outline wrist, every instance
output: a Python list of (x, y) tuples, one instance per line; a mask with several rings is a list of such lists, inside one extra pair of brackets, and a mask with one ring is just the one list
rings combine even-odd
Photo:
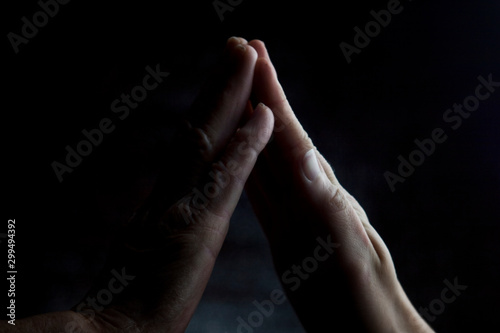
[(382, 270), (377, 273), (367, 274), (360, 280), (355, 283), (354, 296), (360, 316), (364, 324), (365, 330), (369, 332), (383, 333), (392, 332), (397, 333), (401, 332), (414, 333), (429, 333), (434, 332), (424, 319), (419, 314), (409, 299), (399, 281), (394, 270)]
[(395, 293), (396, 297), (393, 303), (393, 312), (394, 316), (392, 319), (392, 331), (397, 332), (426, 333), (430, 333), (434, 331), (417, 311), (411, 302), (398, 281), (397, 282)]
[[(122, 256), (112, 256), (91, 290), (77, 306), (73, 307), (74, 313), (103, 329), (98, 332), (134, 332), (139, 329), (152, 332), (161, 331), (162, 327), (167, 332), (184, 332), (197, 306), (208, 281), (215, 262), (214, 254), (205, 247), (201, 241), (196, 242), (196, 237), (178, 237), (175, 241), (165, 242), (165, 247), (142, 251), (122, 246), (118, 247)], [(112, 298), (107, 302), (98, 301), (104, 296), (104, 301), (108, 300), (104, 294), (110, 294), (112, 290)]]

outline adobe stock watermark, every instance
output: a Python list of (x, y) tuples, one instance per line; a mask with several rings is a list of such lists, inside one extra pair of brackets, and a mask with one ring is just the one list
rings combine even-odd
[[(65, 145), (66, 155), (64, 161), (52, 161), (51, 166), (59, 182), (62, 182), (66, 173), (71, 174), (82, 162), (84, 157), (89, 156), (93, 151), (97, 147), (103, 142), (105, 135), (113, 132), (116, 128), (115, 124), (111, 118), (105, 117), (101, 119), (96, 127), (89, 129), (84, 129), (81, 131), (83, 138), (75, 146)], [(144, 67), (147, 73), (142, 80), (142, 84), (137, 85), (131, 89), (130, 94), (123, 93), (111, 103), (110, 108), (112, 113), (116, 114), (119, 120), (123, 121), (130, 115), (130, 111), (136, 108), (148, 97), (148, 93), (156, 89), (170, 73), (160, 71), (160, 64), (157, 64), (154, 69), (149, 66)]]
[[(135, 276), (127, 274), (124, 266), (119, 272), (112, 268), (111, 273), (112, 277), (108, 282), (107, 287), (100, 290), (96, 293), (95, 297), (88, 297), (76, 307), (75, 311), (87, 317), (91, 320), (95, 319), (96, 312), (104, 311), (104, 307), (110, 304), (115, 296), (120, 293), (129, 285), (130, 281), (134, 280)], [(80, 332), (80, 329), (76, 321), (71, 321), (66, 324), (64, 333)]]
[(469, 287), (466, 285), (460, 285), (456, 276), (452, 283), (446, 279), (442, 282), (447, 286), (442, 290), (439, 298), (434, 299), (429, 303), (428, 308), (420, 307), (419, 310), (420, 315), (430, 322), (436, 321), (436, 316), (442, 314), (445, 310), (446, 306), (454, 302), (460, 296), (462, 291), (464, 291)]
[(225, 18), (224, 16), (226, 12), (231, 12), (244, 1), (242, 0), (214, 0), (212, 4), (221, 22), (223, 22)]
[[(289, 287), (292, 292), (300, 288), (302, 282), (305, 281), (317, 270), (320, 263), (326, 261), (341, 244), (332, 242), (331, 235), (328, 235), (325, 240), (320, 237), (316, 237), (317, 245), (313, 251), (313, 255), (304, 258), (300, 264), (292, 266), (282, 274), (281, 281), (284, 285)], [(237, 318), (238, 325), (236, 329), (237, 333), (253, 333), (255, 329), (259, 327), (264, 323), (264, 319), (270, 317), (274, 312), (276, 305), (283, 304), (286, 300), (285, 293), (279, 289), (273, 289), (270, 294), (269, 299), (259, 302), (255, 299), (252, 303), (257, 309), (249, 313), (245, 321), (240, 315)]]
[[(417, 139), (414, 140), (416, 148), (409, 153), (408, 157), (398, 156), (399, 163), (396, 173), (389, 171), (384, 171), (384, 177), (391, 191), (395, 192), (397, 183), (404, 183), (406, 179), (413, 175), (417, 167), (421, 166), (429, 156), (435, 153), (438, 145), (444, 143), (448, 138), (446, 130), (441, 127), (437, 127), (431, 131), (430, 136), (421, 140)], [(444, 122), (454, 131), (458, 130), (462, 125), (463, 121), (471, 116), (471, 114), (478, 110), (481, 103), (490, 98), (496, 89), (500, 87), (500, 81), (497, 82), (493, 80), (493, 75), (489, 74), (486, 78), (482, 76), (477, 77), (479, 83), (476, 87), (474, 93), (466, 97), (461, 104), (454, 103), (452, 108), (447, 109), (442, 116)]]
[[(355, 34), (353, 38), (353, 45), (343, 41), (339, 45), (340, 48), (348, 64), (352, 63), (352, 57), (354, 54), (358, 54), (370, 44), (372, 39), (377, 37), (381, 33), (382, 29), (387, 27), (391, 22), (392, 16), (400, 14), (404, 8), (399, 0), (389, 0), (387, 4), (387, 9), (384, 9), (377, 11), (371, 9), (370, 14), (374, 20), (368, 21), (365, 25), (363, 30), (357, 26), (354, 27)], [(407, 0), (411, 2), (413, 0)]]
[(21, 45), (26, 44), (38, 34), (39, 30), (47, 25), (50, 19), (55, 17), (58, 13), (60, 9), (60, 5), (67, 5), (71, 0), (41, 0), (37, 2), (41, 10), (36, 12), (32, 15), (31, 20), (24, 16), (21, 18), (22, 24), (19, 34), (12, 32), (7, 33), (7, 37), (16, 55), (17, 54)]

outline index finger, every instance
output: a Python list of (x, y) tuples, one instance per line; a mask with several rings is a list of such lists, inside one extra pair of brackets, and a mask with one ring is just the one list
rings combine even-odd
[(207, 83), (194, 103), (188, 118), (191, 126), (202, 132), (211, 148), (203, 158), (211, 162), (226, 144), (229, 138), (233, 135), (237, 128), (250, 95), (254, 69), (257, 53), (243, 38), (231, 37), (227, 42), (223, 65)]
[(283, 89), (278, 80), (276, 71), (270, 60), (269, 55), (263, 43), (257, 40), (254, 40), (248, 43), (257, 51), (259, 57), (257, 60), (255, 67), (253, 87), (256, 98), (261, 102), (265, 104), (273, 111), (275, 118), (275, 142), (279, 145), (281, 150), (287, 153), (291, 159), (302, 158), (307, 151), (314, 147), (310, 138), (296, 117), (287, 99)]
[(166, 162), (168, 166), (160, 177), (152, 194), (152, 201), (157, 200), (163, 201), (165, 206), (177, 201), (179, 197), (190, 191), (206, 174), (209, 170), (211, 165), (222, 153), (229, 140), (237, 130), (251, 91), (255, 63), (257, 56), (256, 51), (242, 38), (233, 37), (228, 39), (223, 62), (219, 70), (208, 80), (195, 102), (187, 118), (187, 129), (178, 132), (174, 142), (174, 151), (171, 155), (172, 159)]
[[(291, 162), (301, 161), (307, 151), (314, 147), (313, 143), (295, 115), (278, 80), (277, 73), (272, 63), (264, 43), (259, 40), (253, 40), (248, 43), (257, 51), (258, 57), (255, 67), (254, 81), (253, 86), (254, 92), (258, 100), (270, 107), (274, 114), (275, 118), (275, 138), (274, 142)], [(339, 184), (330, 165), (322, 155), (315, 149), (321, 167), (325, 172), (332, 183)]]

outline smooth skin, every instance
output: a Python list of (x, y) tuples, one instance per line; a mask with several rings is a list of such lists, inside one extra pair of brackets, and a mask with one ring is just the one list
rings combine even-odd
[[(117, 238), (104, 273), (86, 297), (95, 297), (101, 290), (109, 288), (110, 272), (125, 270), (130, 278), (129, 284), (106, 307), (97, 309), (89, 303), (79, 304), (70, 311), (45, 314), (18, 320), (14, 327), (5, 321), (0, 323), (0, 332), (90, 332), (94, 333), (129, 332), (184, 332), (201, 298), (228, 230), (231, 216), (245, 186), (271, 247), (275, 266), (289, 299), (306, 330), (312, 332), (338, 331), (359, 332), (433, 332), (411, 304), (398, 281), (390, 254), (382, 240), (370, 224), (361, 206), (339, 184), (330, 166), (316, 149), (289, 106), (263, 42), (256, 40), (250, 42), (234, 37), (228, 40), (222, 65), (199, 96), (187, 118), (186, 128), (180, 131), (171, 155), (176, 157), (176, 162), (165, 164), (164, 173)], [(305, 258), (312, 256), (318, 237), (335, 243), (335, 251), (308, 273), (296, 269)], [(282, 274), (292, 268), (301, 277), (299, 286), (290, 283)], [(249, 101), (251, 93), (260, 102), (254, 110)], [(274, 139), (268, 143), (274, 130)]]
[[(394, 265), (387, 247), (370, 223), (362, 207), (340, 184), (328, 162), (317, 150), (295, 116), (287, 100), (263, 42), (256, 40), (249, 43), (259, 54), (255, 69), (253, 88), (256, 99), (271, 108), (275, 117), (274, 139), (262, 152), (246, 186), (251, 202), (270, 243), (276, 269), (290, 301), (306, 330), (312, 332), (320, 332), (326, 329), (353, 332), (433, 332), (417, 312), (408, 299), (396, 276)], [(295, 276), (301, 281), (300, 286), (283, 273), (303, 263), (304, 258), (312, 257), (317, 238), (327, 239), (328, 235), (336, 245), (335, 251), (327, 261), (318, 263), (318, 269), (308, 274), (304, 268), (295, 268)]]

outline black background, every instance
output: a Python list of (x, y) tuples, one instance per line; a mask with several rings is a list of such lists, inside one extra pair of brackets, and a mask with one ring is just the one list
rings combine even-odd
[[(321, 152), (330, 160), (341, 183), (358, 199), (391, 251), (400, 280), (415, 307), (426, 306), (440, 296), (444, 279), (457, 280), (469, 287), (430, 324), (438, 331), (482, 331), (497, 322), (499, 290), (499, 226), (500, 145), (499, 125), (500, 88), (455, 131), (441, 118), (446, 110), (474, 93), (480, 75), (500, 81), (500, 3), (493, 1), (401, 1), (403, 9), (348, 65), (338, 45), (343, 41), (352, 44), (355, 26), (363, 27), (371, 19), (370, 10), (386, 9), (388, 1), (363, 1), (335, 3), (245, 0), (220, 20), (211, 1), (105, 2), (73, 0), (59, 8), (58, 14), (15, 54), (6, 36), (9, 32), (20, 33), (23, 15), (30, 19), (40, 8), (36, 1), (19, 1), (3, 4), (3, 73), (2, 124), (3, 144), (2, 229), (5, 234), (8, 218), (16, 218), (17, 317), (70, 308), (83, 296), (102, 267), (111, 238), (132, 209), (122, 203), (134, 190), (152, 186), (161, 161), (176, 162), (166, 148), (177, 125), (220, 55), (227, 38), (233, 35), (265, 41), (294, 111)], [(281, 287), (273, 269), (267, 244), (245, 196), (243, 195), (210, 282), (187, 332), (236, 332), (238, 315), (246, 318), (255, 308), (251, 302), (269, 298), (271, 290)], [(110, 117), (117, 128), (59, 184), (50, 163), (64, 160), (66, 144), (74, 147), (82, 138), (81, 130), (95, 128), (102, 118)], [(407, 157), (416, 147), (413, 140), (428, 138), (433, 129), (442, 127), (449, 138), (392, 193), (384, 177), (384, 171), (397, 172), (399, 154)], [(111, 101), (141, 82), (147, 66), (158, 65), (171, 76), (122, 122), (110, 110)], [(290, 306), (281, 304), (256, 332), (303, 332)], [(335, 319), (332, 313), (332, 325), (324, 331), (335, 331)], [(2, 238), (2, 251), (7, 257), (6, 241)]]

